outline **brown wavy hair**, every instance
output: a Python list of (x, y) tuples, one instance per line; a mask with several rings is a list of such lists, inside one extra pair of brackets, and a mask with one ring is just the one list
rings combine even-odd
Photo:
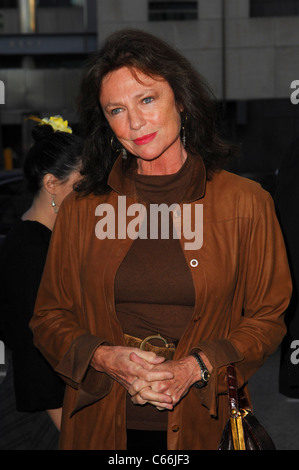
[[(119, 143), (115, 137), (111, 146), (111, 140), (114, 135), (106, 119), (99, 102), (99, 97), (102, 81), (107, 74), (124, 66), (132, 69), (136, 69), (151, 77), (161, 77), (169, 83), (173, 91), (177, 103), (183, 106), (184, 111), (181, 118), (185, 125), (187, 152), (201, 156), (205, 164), (209, 179), (215, 171), (224, 167), (230, 159), (236, 152), (236, 147), (223, 139), (218, 129), (219, 105), (207, 83), (186, 58), (164, 41), (144, 31), (133, 29), (126, 29), (114, 33), (107, 38), (100, 50), (95, 53), (89, 58), (82, 76), (78, 102), (80, 122), (85, 142), (82, 158), (83, 162), (83, 178), (77, 186), (76, 191), (85, 194), (102, 194), (110, 191), (107, 181), (109, 174), (121, 148)], [(129, 166), (136, 165), (136, 158), (128, 158), (123, 164), (125, 169)]]

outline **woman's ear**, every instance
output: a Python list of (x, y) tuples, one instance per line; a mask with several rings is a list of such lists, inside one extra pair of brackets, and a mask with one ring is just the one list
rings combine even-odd
[(49, 194), (54, 195), (56, 192), (56, 188), (59, 181), (58, 180), (53, 174), (46, 174), (43, 178), (43, 185), (45, 189)]

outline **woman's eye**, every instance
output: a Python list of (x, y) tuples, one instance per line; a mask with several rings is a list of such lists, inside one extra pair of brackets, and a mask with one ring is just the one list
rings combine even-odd
[(143, 99), (143, 102), (147, 104), (148, 103), (152, 102), (154, 99), (153, 97), (147, 97)]
[(116, 108), (112, 110), (111, 113), (113, 115), (119, 114), (121, 112), (121, 108)]

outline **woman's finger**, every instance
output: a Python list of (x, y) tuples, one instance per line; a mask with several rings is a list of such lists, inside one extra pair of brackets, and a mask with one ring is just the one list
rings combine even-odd
[(169, 395), (164, 393), (158, 392), (153, 390), (150, 386), (144, 387), (139, 391), (137, 393), (134, 389), (134, 386), (132, 385), (129, 390), (129, 394), (133, 397), (138, 397), (138, 399), (141, 399), (147, 402), (151, 402), (153, 404), (159, 404), (164, 403), (162, 404), (172, 405), (173, 401), (172, 397)]
[(158, 394), (152, 391), (149, 386), (149, 388), (145, 390), (145, 389), (140, 393), (135, 394), (131, 399), (134, 404), (141, 405), (148, 403), (152, 405), (161, 410), (167, 409), (168, 410), (172, 410), (173, 408), (172, 398), (167, 395), (162, 394)]
[(165, 361), (165, 358), (161, 356), (157, 356), (155, 353), (147, 351), (139, 350), (135, 351), (137, 352), (134, 351), (130, 353), (130, 360), (140, 365), (145, 368), (150, 368), (153, 366), (161, 364)]
[(132, 396), (140, 392), (144, 389), (150, 388), (153, 392), (161, 394), (165, 394), (164, 392), (169, 388), (168, 381), (173, 379), (173, 373), (168, 371), (147, 371), (141, 368), (138, 372), (138, 377), (131, 384), (128, 390)]

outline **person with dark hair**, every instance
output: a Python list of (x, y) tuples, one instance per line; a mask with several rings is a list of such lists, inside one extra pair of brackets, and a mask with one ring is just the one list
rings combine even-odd
[(34, 142), (27, 154), (24, 165), (24, 175), (33, 198), (32, 205), (14, 225), (4, 240), (0, 254), (0, 296), (1, 312), (0, 316), (1, 330), (4, 334), (5, 345), (11, 353), (11, 360), (5, 380), (0, 386), (1, 400), (0, 449), (38, 449), (57, 448), (61, 418), (61, 412), (65, 386), (61, 379), (33, 344), (32, 332), (29, 327), (29, 322), (33, 312), (36, 297), (46, 258), (51, 235), (60, 205), (65, 196), (72, 191), (74, 183), (80, 178), (82, 140), (74, 134), (65, 121), (58, 117), (44, 118), (32, 131)]
[(217, 128), (218, 107), (205, 82), (186, 59), (167, 43), (146, 32), (130, 29), (113, 33), (93, 57), (82, 77), (79, 100), (85, 142), (82, 158), (82, 177), (75, 191), (63, 204), (57, 220), (31, 323), (36, 345), (67, 384), (62, 419), (60, 449), (153, 450), (174, 450), (217, 449), (228, 414), (225, 373), (227, 364), (236, 363), (239, 386), (247, 388), (248, 380), (278, 346), (286, 332), (283, 318), (291, 293), (291, 282), (284, 244), (271, 197), (259, 184), (228, 172), (225, 167), (236, 152), (235, 146), (225, 141)]

